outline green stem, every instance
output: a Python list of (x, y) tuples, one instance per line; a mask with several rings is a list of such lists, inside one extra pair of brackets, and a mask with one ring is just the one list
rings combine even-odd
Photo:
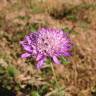
[(51, 64), (51, 68), (53, 73), (53, 77), (54, 76), (57, 88), (59, 89), (60, 87), (58, 83), (57, 77), (55, 72), (52, 62)]

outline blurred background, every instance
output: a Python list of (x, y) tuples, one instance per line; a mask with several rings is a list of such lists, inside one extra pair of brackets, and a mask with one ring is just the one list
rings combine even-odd
[[(0, 96), (96, 96), (96, 0), (0, 0)], [(23, 52), (21, 47), (19, 43), (19, 41), (23, 39), (26, 34), (36, 31), (37, 29), (42, 27), (46, 27), (59, 28), (69, 33), (70, 37), (74, 43), (74, 47), (72, 51), (72, 56), (68, 58), (67, 62), (63, 57), (62, 62), (62, 64), (58, 66), (59, 65), (54, 65), (56, 74), (58, 78), (58, 81), (61, 86), (60, 92), (57, 91), (57, 89), (52, 72), (50, 68), (45, 68), (40, 71), (38, 71), (35, 67), (34, 62), (32, 58), (26, 59), (21, 59), (20, 56)]]

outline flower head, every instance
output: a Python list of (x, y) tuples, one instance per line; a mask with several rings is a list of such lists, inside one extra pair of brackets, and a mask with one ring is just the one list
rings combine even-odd
[(68, 34), (64, 33), (62, 30), (53, 28), (43, 28), (41, 29), (40, 29), (36, 32), (30, 33), (29, 35), (25, 36), (24, 40), (22, 41), (20, 41), (20, 43), (23, 47), (26, 52), (20, 56), (23, 58), (31, 57), (31, 56), (36, 59), (37, 63), (37, 68), (41, 68), (45, 61), (47, 57), (53, 58), (51, 59), (55, 62), (53, 63), (60, 64), (60, 60), (59, 62), (58, 57), (63, 55), (64, 56), (70, 56), (70, 51), (72, 47), (70, 39), (68, 36)]

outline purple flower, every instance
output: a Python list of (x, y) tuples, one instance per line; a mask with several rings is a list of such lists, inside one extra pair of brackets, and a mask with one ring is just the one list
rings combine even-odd
[(23, 47), (26, 52), (20, 56), (23, 58), (31, 57), (31, 56), (35, 59), (36, 59), (37, 64), (37, 68), (42, 68), (43, 65), (46, 60), (47, 57), (53, 58), (51, 59), (53, 60), (55, 64), (60, 64), (60, 60), (59, 62), (58, 57), (63, 56), (70, 56), (70, 51), (72, 47), (72, 46), (69, 36), (68, 38), (68, 34), (63, 32), (62, 30), (53, 28), (43, 28), (41, 29), (40, 29), (36, 32), (28, 34), (30, 35), (25, 36), (24, 40), (22, 41), (20, 41), (20, 43)]

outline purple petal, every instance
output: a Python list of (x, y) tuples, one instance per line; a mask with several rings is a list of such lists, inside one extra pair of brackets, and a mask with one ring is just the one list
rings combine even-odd
[(42, 68), (43, 64), (44, 65), (45, 58), (42, 59), (39, 61), (38, 62), (36, 65), (38, 66), (36, 66), (38, 70), (39, 69)]
[(22, 41), (18, 42), (22, 45), (24, 44), (24, 41)]
[(32, 52), (33, 54), (37, 54), (37, 50), (34, 49)]
[(25, 53), (21, 55), (21, 58), (26, 58), (31, 56), (31, 54), (27, 53)]
[(38, 54), (36, 60), (37, 61), (38, 61), (43, 58), (43, 55), (42, 54)]
[(56, 56), (51, 57), (53, 58), (54, 63), (59, 64), (60, 64), (60, 62)]
[(32, 50), (31, 46), (27, 45), (23, 45), (23, 47), (26, 51), (31, 52), (32, 52)]
[(29, 36), (26, 36), (26, 40), (28, 41), (28, 44), (31, 44), (31, 40)]
[(64, 52), (64, 56), (71, 56), (71, 53), (69, 52)]

